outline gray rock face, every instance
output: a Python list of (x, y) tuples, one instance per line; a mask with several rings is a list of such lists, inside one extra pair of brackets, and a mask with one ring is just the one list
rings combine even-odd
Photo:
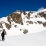
[(6, 28), (9, 30), (11, 27), (11, 25), (7, 23), (5, 23)]

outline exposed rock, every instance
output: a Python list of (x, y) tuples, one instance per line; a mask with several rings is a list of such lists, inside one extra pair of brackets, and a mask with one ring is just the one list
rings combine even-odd
[(46, 27), (46, 22), (45, 23), (44, 21), (43, 26)]
[(0, 23), (1, 26), (3, 24), (1, 23)]
[(33, 22), (36, 24), (37, 24), (37, 22)]
[(28, 14), (27, 19), (30, 19), (31, 14), (33, 14), (33, 12), (31, 11), (27, 14), (27, 16)]
[(20, 31), (22, 30), (21, 28)]
[(40, 24), (42, 24), (42, 21), (36, 21)]
[(30, 13), (29, 11), (27, 18), (28, 19), (30, 19)]
[(39, 12), (38, 15), (41, 15), (39, 16), (43, 17), (44, 12)]
[(17, 27), (17, 25), (13, 26), (16, 27)]
[(26, 21), (26, 23), (33, 24), (33, 22), (31, 21)]
[(33, 22), (31, 21), (29, 21), (29, 24), (33, 24)]
[(11, 25), (7, 23), (5, 23), (6, 28), (9, 30), (11, 27)]
[(3, 26), (1, 22), (0, 24), (0, 28), (3, 28)]
[(23, 13), (25, 16), (27, 14), (24, 10)]
[(40, 16), (45, 18), (46, 20), (46, 14), (43, 13), (45, 12), (40, 12), (39, 14)]
[(25, 34), (29, 33), (28, 32), (28, 30), (26, 29), (22, 32)]
[(34, 16), (37, 18), (37, 15)]
[(2, 31), (3, 30), (0, 30), (0, 34)]
[(22, 23), (21, 24), (23, 23), (22, 20), (21, 14), (15, 13), (16, 14), (12, 14), (11, 17), (15, 23), (20, 23), (18, 24)]
[(10, 15), (13, 20), (14, 20), (15, 16), (15, 14), (12, 14)]
[(23, 25), (23, 22), (21, 22), (21, 25)]
[(10, 14), (7, 18), (7, 20), (11, 25), (11, 17)]

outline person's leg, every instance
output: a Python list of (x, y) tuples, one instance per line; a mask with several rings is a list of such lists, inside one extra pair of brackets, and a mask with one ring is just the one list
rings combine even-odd
[(2, 36), (2, 41), (4, 41), (4, 36)]
[(2, 40), (3, 42), (3, 38), (2, 36)]

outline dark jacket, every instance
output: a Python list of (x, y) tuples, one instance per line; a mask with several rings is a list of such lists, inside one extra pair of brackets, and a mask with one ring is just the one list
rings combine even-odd
[(3, 36), (6, 35), (6, 31), (4, 29), (3, 32), (2, 31), (1, 36), (5, 37)]

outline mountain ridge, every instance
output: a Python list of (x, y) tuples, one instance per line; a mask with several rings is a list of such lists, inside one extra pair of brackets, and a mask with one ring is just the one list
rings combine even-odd
[[(38, 31), (35, 31), (33, 29), (37, 30), (36, 27), (38, 27), (38, 30), (41, 30), (42, 31), (42, 29), (39, 28), (43, 28), (43, 29), (46, 29), (46, 8), (44, 8), (44, 9), (40, 10), (37, 11), (37, 12), (30, 11), (28, 12), (28, 11), (20, 11), (20, 10), (18, 10), (12, 13), (12, 14), (10, 14), (7, 17), (2, 17), (2, 18), (0, 18), (0, 28), (5, 29), (10, 36), (11, 34), (15, 34), (16, 31), (14, 31), (14, 32), (12, 30), (18, 30), (19, 32), (17, 33), (16, 34), (20, 33), (19, 34), (28, 34), (28, 33), (33, 33)], [(13, 33), (10, 34), (9, 32), (13, 32)], [(33, 30), (33, 31), (30, 31), (30, 30)], [(11, 28), (13, 29), (11, 30)], [(38, 25), (36, 26), (36, 25)], [(31, 29), (32, 28), (32, 29)], [(10, 30), (11, 30), (11, 31)], [(34, 31), (34, 32), (33, 31)], [(38, 32), (39, 32), (39, 31)]]

